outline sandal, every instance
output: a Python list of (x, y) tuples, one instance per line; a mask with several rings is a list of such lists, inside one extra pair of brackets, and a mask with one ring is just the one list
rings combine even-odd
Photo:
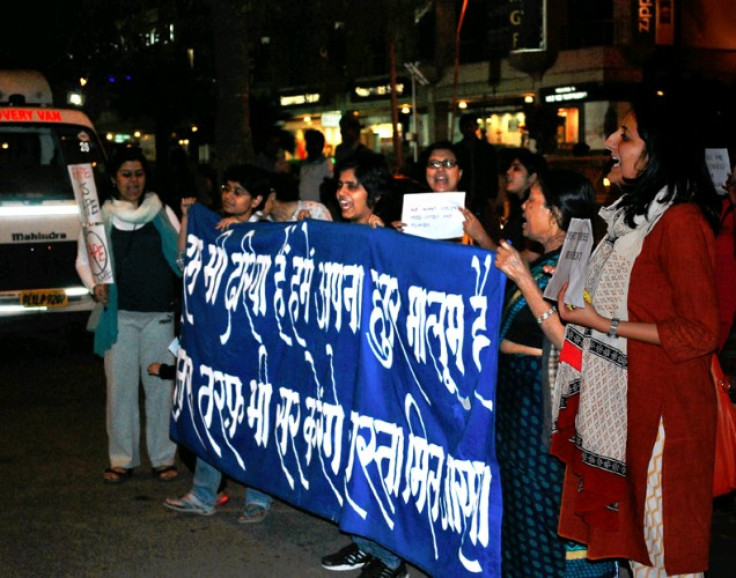
[(130, 469), (119, 467), (110, 467), (105, 469), (103, 475), (103, 479), (104, 483), (111, 484), (118, 484), (122, 483), (126, 481), (131, 477), (132, 473), (132, 469)]
[(209, 516), (216, 513), (216, 508), (213, 506), (207, 506), (202, 504), (191, 492), (177, 499), (167, 498), (164, 504), (164, 506), (172, 510), (185, 513), (189, 513), (204, 516)]
[(269, 509), (257, 504), (248, 504), (243, 512), (238, 519), (238, 523), (243, 524), (259, 523), (263, 521), (269, 512)]
[(167, 466), (152, 468), (152, 476), (160, 481), (165, 482), (173, 481), (179, 477), (179, 472), (175, 465), (171, 465)]

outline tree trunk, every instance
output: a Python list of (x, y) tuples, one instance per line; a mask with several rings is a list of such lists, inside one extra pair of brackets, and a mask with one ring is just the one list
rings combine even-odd
[(217, 90), (215, 128), (215, 166), (220, 174), (227, 166), (253, 161), (254, 153), (250, 117), (250, 77), (251, 71), (249, 33), (253, 7), (251, 1), (233, 0), (216, 0), (211, 2), (211, 10), (215, 53)]

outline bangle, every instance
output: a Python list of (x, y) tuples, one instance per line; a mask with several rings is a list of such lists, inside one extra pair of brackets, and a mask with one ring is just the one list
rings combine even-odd
[(550, 317), (557, 311), (557, 308), (553, 305), (550, 309), (545, 312), (539, 317), (535, 321), (540, 325)]
[(611, 323), (610, 328), (608, 335), (610, 337), (616, 337), (617, 332), (620, 321), (620, 319), (615, 317), (611, 319)]

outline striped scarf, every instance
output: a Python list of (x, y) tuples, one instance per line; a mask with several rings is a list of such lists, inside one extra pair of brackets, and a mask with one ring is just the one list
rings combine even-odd
[[(627, 339), (601, 333), (589, 328), (568, 324), (557, 376), (553, 404), (553, 435), (551, 451), (566, 463), (581, 480), (574, 508), (587, 524), (613, 529), (617, 526), (617, 504), (625, 497), (627, 422)], [(637, 216), (633, 228), (626, 223), (620, 199), (609, 207), (601, 209), (600, 215), (608, 223), (608, 233), (595, 250), (589, 262), (586, 288), (592, 297), (592, 304), (602, 316), (628, 320), (628, 291), (631, 272), (646, 237), (670, 204), (660, 202), (667, 189), (662, 189), (651, 204), (646, 216)]]

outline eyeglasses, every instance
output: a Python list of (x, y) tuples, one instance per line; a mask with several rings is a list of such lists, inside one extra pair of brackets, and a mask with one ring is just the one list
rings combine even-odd
[(251, 194), (245, 189), (239, 186), (232, 187), (228, 185), (222, 185), (220, 188), (221, 193), (231, 193), (237, 197)]
[(446, 170), (457, 166), (457, 162), (449, 159), (445, 159), (440, 161), (436, 160), (430, 160), (427, 164), (427, 168), (438, 169), (443, 166)]

